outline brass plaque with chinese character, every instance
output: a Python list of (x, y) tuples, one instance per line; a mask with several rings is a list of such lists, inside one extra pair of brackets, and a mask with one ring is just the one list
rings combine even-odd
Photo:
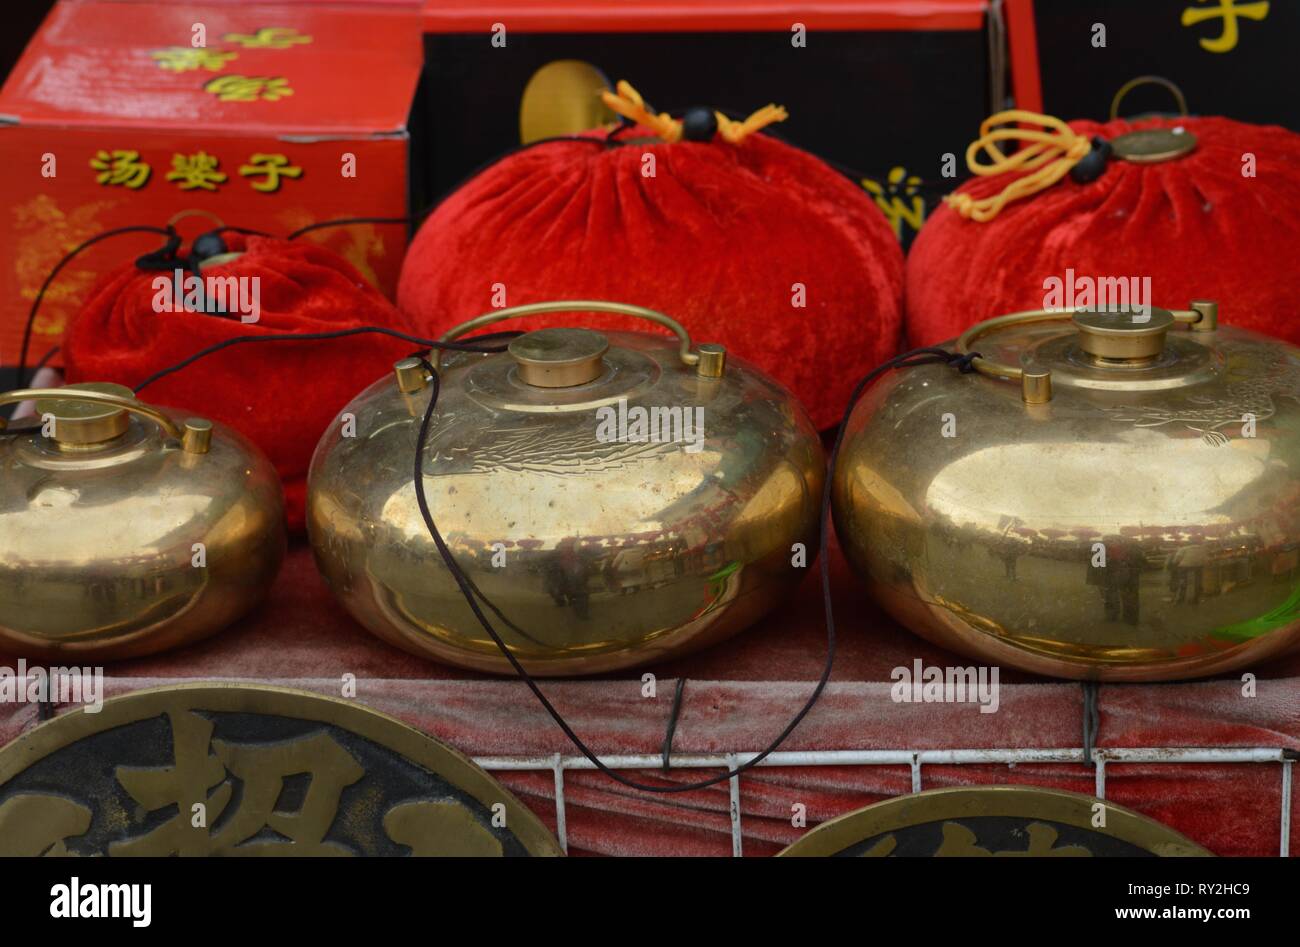
[(395, 720), (349, 701), (264, 686), (197, 684), (146, 690), (105, 702), (97, 714), (78, 709), (51, 720), (0, 749), (0, 856), (128, 855), (343, 856), (352, 855), (515, 856), (562, 854), (556, 840), (538, 819), (485, 771), (449, 747)]
[(1018, 856), (1023, 857), (1090, 857), (1209, 856), (1213, 854), (1166, 826), (1130, 810), (1099, 799), (1063, 791), (1014, 786), (942, 789), (892, 798), (821, 824), (779, 854), (783, 856), (958, 857)]

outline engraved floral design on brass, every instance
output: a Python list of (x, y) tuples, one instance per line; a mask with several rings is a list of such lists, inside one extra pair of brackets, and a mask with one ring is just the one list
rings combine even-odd
[[(1257, 423), (1271, 418), (1277, 413), (1277, 398), (1286, 398), (1300, 404), (1300, 368), (1292, 358), (1270, 346), (1239, 346), (1239, 352), (1229, 356), (1226, 385), (1223, 394), (1212, 396), (1185, 394), (1177, 405), (1112, 405), (1103, 408), (1115, 421), (1129, 423), (1140, 429), (1178, 423), (1199, 434), (1209, 446), (1226, 446), (1230, 438), (1220, 430), (1233, 425), (1242, 425), (1249, 414)], [(1234, 362), (1253, 364), (1258, 374), (1234, 371)]]

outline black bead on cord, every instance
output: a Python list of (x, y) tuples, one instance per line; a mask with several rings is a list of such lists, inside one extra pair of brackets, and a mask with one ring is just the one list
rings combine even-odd
[(1071, 168), (1069, 172), (1071, 179), (1077, 183), (1084, 184), (1089, 183), (1097, 179), (1105, 172), (1107, 165), (1113, 154), (1113, 149), (1111, 143), (1100, 136), (1092, 136), (1090, 151)]

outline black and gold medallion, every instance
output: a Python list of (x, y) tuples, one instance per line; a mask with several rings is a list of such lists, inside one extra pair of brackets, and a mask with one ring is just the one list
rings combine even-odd
[(1017, 786), (940, 789), (889, 799), (821, 824), (779, 854), (783, 856), (952, 857), (1018, 856), (1023, 857), (1095, 857), (1212, 856), (1210, 852), (1162, 824), (1130, 810), (1096, 798), (1063, 791)]
[(0, 749), (0, 855), (381, 856), (551, 856), (563, 854), (555, 839), (535, 816), (480, 767), (447, 746), (391, 718), (349, 701), (271, 687), (199, 684), (147, 690), (105, 702), (97, 714), (80, 709), (51, 720)]

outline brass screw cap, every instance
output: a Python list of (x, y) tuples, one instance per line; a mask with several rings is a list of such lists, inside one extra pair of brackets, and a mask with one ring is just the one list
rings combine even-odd
[(604, 370), (603, 356), (609, 347), (607, 339), (603, 334), (591, 330), (570, 328), (548, 328), (526, 333), (509, 342), (508, 352), (517, 362), (519, 378), (529, 385), (547, 388), (571, 387), (588, 383), (600, 377)]
[(1197, 139), (1195, 135), (1181, 128), (1171, 129), (1156, 128), (1126, 133), (1111, 140), (1110, 144), (1115, 155), (1128, 162), (1143, 164), (1159, 163), (1177, 159), (1193, 151), (1197, 145)]
[(1076, 312), (1072, 320), (1079, 331), (1078, 340), (1081, 348), (1087, 353), (1099, 359), (1118, 361), (1151, 360), (1158, 356), (1163, 349), (1166, 332), (1174, 323), (1173, 315), (1168, 310), (1152, 307), (1147, 311), (1128, 308), (1118, 308)]
[[(54, 421), (52, 440), (56, 445), (75, 448), (103, 443), (119, 436), (127, 431), (129, 424), (129, 413), (122, 408), (108, 405), (59, 399), (54, 391), (52, 397), (35, 401), (35, 413), (43, 419), (50, 414)], [(67, 389), (92, 391), (115, 395), (134, 400), (134, 392), (129, 388), (118, 384), (102, 382), (88, 382), (63, 386)]]

